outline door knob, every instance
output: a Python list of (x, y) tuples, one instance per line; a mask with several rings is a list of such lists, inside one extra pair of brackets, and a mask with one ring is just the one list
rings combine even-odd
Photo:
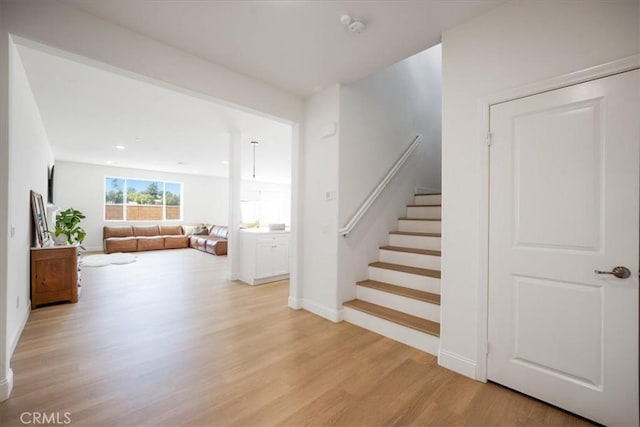
[(621, 279), (624, 279), (630, 277), (631, 273), (629, 269), (623, 266), (615, 266), (612, 271), (606, 271), (594, 270), (595, 273), (601, 275), (609, 274)]

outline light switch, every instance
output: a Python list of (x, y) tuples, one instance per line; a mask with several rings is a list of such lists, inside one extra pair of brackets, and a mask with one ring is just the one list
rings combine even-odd
[(15, 235), (16, 230), (15, 226), (11, 225), (10, 230), (10, 236), (12, 239)]
[(325, 201), (331, 201), (335, 199), (335, 191), (331, 190), (327, 190), (326, 192), (325, 190)]

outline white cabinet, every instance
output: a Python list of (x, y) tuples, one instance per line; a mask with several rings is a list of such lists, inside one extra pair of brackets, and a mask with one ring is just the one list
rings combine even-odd
[(240, 230), (240, 246), (241, 280), (252, 285), (256, 285), (286, 279), (289, 277), (289, 245), (290, 233), (285, 231), (271, 232), (267, 230), (257, 229)]

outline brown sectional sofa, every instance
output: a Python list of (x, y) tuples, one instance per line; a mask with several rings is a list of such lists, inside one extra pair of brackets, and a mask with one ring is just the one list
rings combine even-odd
[(129, 252), (155, 250), (174, 248), (185, 248), (189, 247), (189, 237), (184, 235), (181, 226), (149, 225), (143, 226), (104, 226), (103, 231), (104, 252), (108, 253), (119, 252)]
[(186, 248), (191, 247), (217, 255), (227, 255), (227, 240), (228, 232), (226, 226), (213, 226), (207, 229), (208, 235), (185, 235), (183, 227), (179, 225), (173, 226), (159, 225), (143, 226), (104, 226), (103, 231), (104, 253), (145, 251), (152, 250)]
[(199, 250), (218, 255), (227, 255), (228, 229), (226, 226), (221, 226), (213, 225), (207, 235), (192, 235), (190, 238), (190, 246)]

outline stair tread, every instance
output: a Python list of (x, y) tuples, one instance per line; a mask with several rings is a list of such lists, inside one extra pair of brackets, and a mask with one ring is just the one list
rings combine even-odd
[(343, 303), (343, 306), (349, 307), (380, 318), (408, 327), (418, 331), (439, 337), (440, 331), (440, 327), (439, 323), (407, 314), (381, 306), (356, 299)]
[(438, 195), (442, 195), (442, 193), (417, 193), (413, 195), (416, 196), (421, 196)]
[(441, 233), (432, 233), (414, 232), (394, 231), (393, 231), (388, 234), (401, 235), (417, 236), (430, 237), (441, 237)]
[(373, 280), (365, 280), (363, 281), (357, 282), (357, 285), (382, 291), (414, 299), (433, 304), (440, 305), (440, 295), (432, 293), (387, 283)]
[(395, 246), (385, 245), (387, 246), (382, 246), (378, 249), (386, 250), (411, 253), (436, 256), (441, 256), (441, 251), (436, 250), (422, 249), (410, 248)]
[(410, 204), (406, 206), (409, 207), (441, 207), (441, 204)]
[(400, 217), (402, 218), (398, 218), (398, 220), (402, 220), (417, 221), (440, 221), (443, 220), (439, 218), (437, 219), (430, 219), (422, 218), (418, 218)]
[(391, 270), (413, 274), (435, 278), (441, 278), (441, 272), (436, 270), (429, 269), (409, 266), (397, 264), (382, 262), (374, 262), (369, 264), (369, 266), (374, 267)]

